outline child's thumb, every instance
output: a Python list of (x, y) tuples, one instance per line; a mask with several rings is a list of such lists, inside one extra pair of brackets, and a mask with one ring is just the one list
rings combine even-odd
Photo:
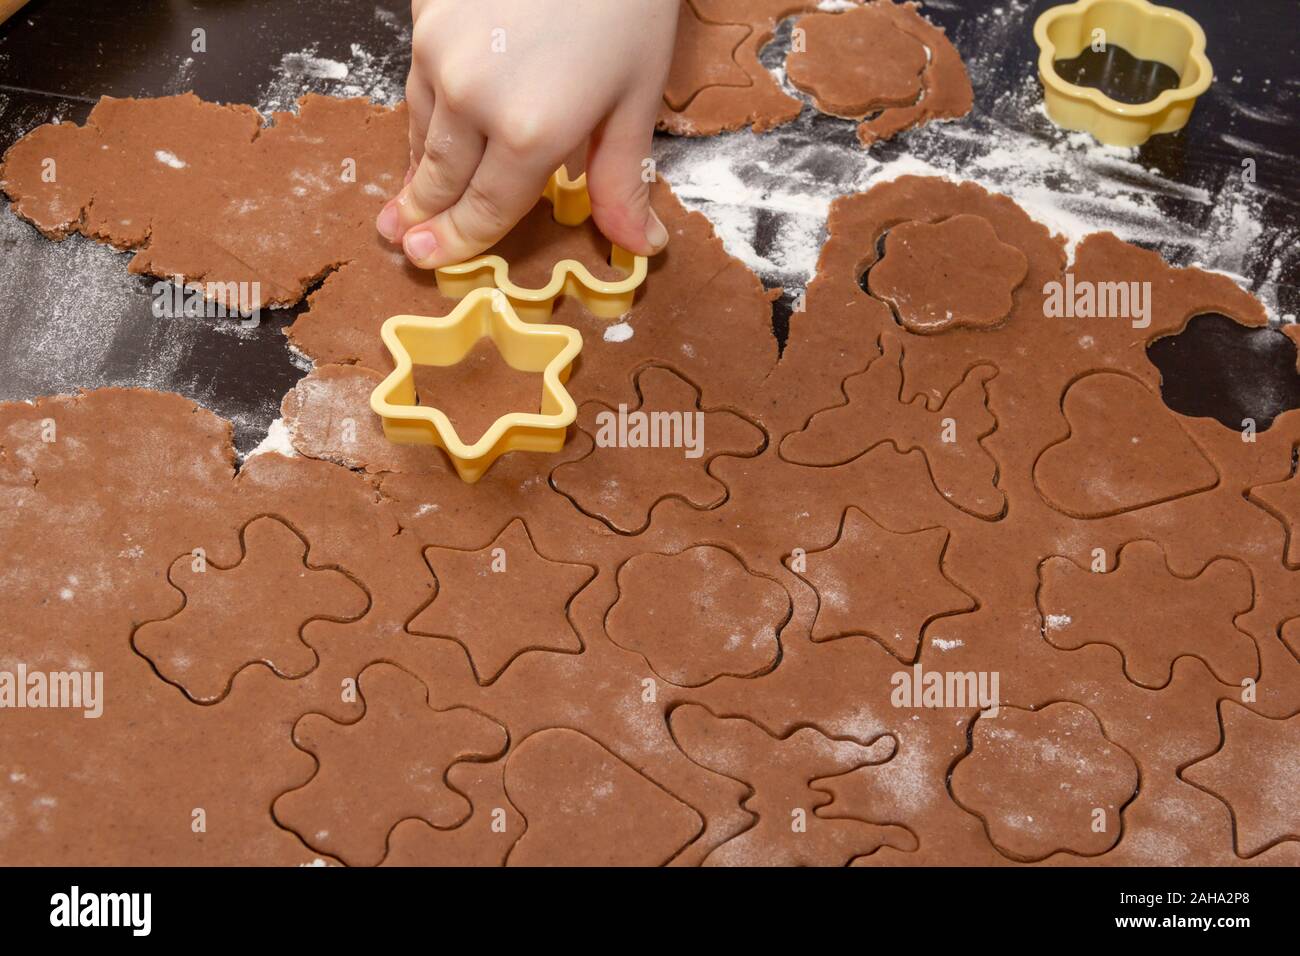
[(653, 117), (648, 121), (634, 110), (627, 114), (616, 113), (593, 136), (587, 171), (588, 188), (591, 198), (593, 219), (600, 230), (611, 242), (639, 255), (651, 255), (660, 251), (668, 242), (668, 232), (650, 206), (650, 185), (654, 180), (654, 166), (649, 153), (653, 132)]

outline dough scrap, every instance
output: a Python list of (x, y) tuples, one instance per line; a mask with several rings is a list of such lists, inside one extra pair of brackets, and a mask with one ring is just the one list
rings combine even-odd
[[(82, 127), (65, 124), (42, 126), (17, 142), (5, 155), (0, 177), (17, 213), (54, 239), (76, 232), (133, 252), (130, 272), (202, 283), (210, 298), (232, 306), (229, 284), (257, 290), (260, 307), (293, 305), (322, 277), (378, 242), (371, 226), (378, 202), (401, 188), (407, 127), (404, 107), (389, 110), (361, 99), (343, 100), (312, 94), (300, 100), (298, 114), (274, 113), (269, 127), (252, 107), (212, 105), (189, 93), (152, 100), (101, 98)], [(47, 167), (55, 171), (52, 182), (42, 176)]]
[(786, 68), (793, 83), (813, 95), (819, 111), (864, 121), (858, 127), (858, 139), (865, 147), (932, 120), (955, 119), (967, 114), (973, 105), (973, 91), (961, 57), (944, 32), (919, 14), (919, 4), (876, 0), (841, 14), (817, 13), (801, 18), (795, 25), (806, 32), (806, 51), (790, 53)]
[(791, 52), (786, 61), (787, 76), (797, 88), (812, 95), (818, 111), (841, 117), (860, 120), (885, 108), (915, 105), (922, 92), (922, 75), (929, 61), (925, 45), (896, 26), (885, 7), (870, 4), (840, 14), (818, 13), (800, 18), (794, 28), (803, 31), (802, 48)]

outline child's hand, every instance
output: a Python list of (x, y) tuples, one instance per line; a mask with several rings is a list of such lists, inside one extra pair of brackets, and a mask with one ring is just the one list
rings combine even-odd
[(376, 226), (387, 239), (401, 242), (410, 261), (425, 269), (470, 259), (502, 238), (536, 203), (551, 173), (588, 142), (587, 171), (595, 223), (611, 241), (638, 254), (653, 254), (667, 244), (667, 231), (649, 207), (649, 188), (642, 175), (673, 50), (679, 0), (413, 0), (414, 36), (413, 62), (406, 90), (410, 119), (411, 166), (406, 187), (380, 213)]

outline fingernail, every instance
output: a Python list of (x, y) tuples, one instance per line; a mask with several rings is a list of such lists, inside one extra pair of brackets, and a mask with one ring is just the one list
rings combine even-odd
[(403, 243), (406, 254), (412, 261), (418, 264), (426, 260), (434, 254), (437, 249), (437, 240), (433, 233), (426, 229), (408, 231), (404, 239)]
[(383, 237), (390, 241), (394, 241), (400, 236), (400, 227), (398, 211), (394, 203), (390, 201), (381, 211), (376, 220), (377, 229)]
[(665, 227), (653, 210), (650, 213), (650, 221), (646, 229), (646, 242), (657, 252), (667, 244), (669, 237)]

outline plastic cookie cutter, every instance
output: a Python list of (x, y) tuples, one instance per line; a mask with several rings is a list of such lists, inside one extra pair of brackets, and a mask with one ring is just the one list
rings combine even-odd
[[(1034, 26), (1034, 38), (1040, 50), (1038, 68), (1049, 118), (1066, 129), (1087, 131), (1104, 144), (1128, 147), (1143, 144), (1153, 135), (1177, 131), (1187, 123), (1196, 99), (1208, 89), (1213, 77), (1212, 67), (1205, 54), (1206, 38), (1200, 24), (1182, 12), (1141, 0), (1081, 0), (1067, 5), (1050, 8), (1040, 15)], [(1133, 104), (1119, 102), (1096, 88), (1078, 86), (1063, 79), (1056, 71), (1054, 61), (1073, 58), (1097, 41), (1122, 48), (1136, 58), (1164, 63), (1181, 78), (1177, 88), (1164, 90), (1151, 101)]]
[[(469, 292), (445, 318), (402, 315), (387, 318), (381, 330), (381, 338), (394, 359), (395, 368), (371, 394), (371, 409), (382, 418), (386, 439), (399, 444), (433, 444), (444, 449), (462, 480), (475, 483), (501, 454), (512, 451), (558, 452), (564, 445), (568, 427), (576, 417), (576, 404), (564, 387), (574, 360), (583, 347), (580, 332), (567, 326), (528, 324), (520, 320), (504, 294), (494, 289), (482, 288)], [(473, 445), (465, 445), (442, 409), (417, 403), (414, 365), (447, 366), (459, 363), (481, 338), (490, 336), (507, 364), (520, 371), (542, 373), (540, 412), (512, 412), (497, 419)]]
[[(544, 287), (533, 289), (521, 287), (509, 279), (509, 263), (499, 255), (488, 254), (435, 270), (439, 291), (450, 298), (459, 299), (476, 289), (493, 286), (505, 293), (521, 319), (531, 323), (549, 322), (557, 298), (561, 295), (574, 295), (593, 315), (610, 320), (617, 319), (631, 309), (637, 288), (645, 281), (648, 270), (647, 259), (613, 244), (608, 264), (624, 276), (616, 280), (601, 280), (592, 275), (586, 266), (574, 259), (564, 259), (554, 265), (549, 282)], [(574, 181), (562, 165), (550, 178), (542, 196), (551, 203), (554, 219), (565, 226), (581, 225), (592, 213), (585, 172)]]

